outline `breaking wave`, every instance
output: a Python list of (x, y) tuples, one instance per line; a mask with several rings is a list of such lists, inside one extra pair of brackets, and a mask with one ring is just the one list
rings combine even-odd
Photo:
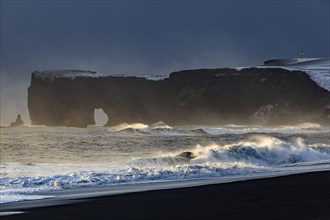
[(214, 136), (216, 135), (233, 134), (266, 133), (264, 134), (279, 133), (287, 134), (306, 133), (320, 133), (329, 132), (329, 127), (323, 127), (318, 124), (314, 123), (302, 123), (297, 125), (291, 126), (266, 127), (258, 126), (233, 125), (226, 125), (219, 127), (209, 126), (197, 127), (193, 126), (179, 127), (172, 127), (161, 121), (150, 125), (139, 123), (133, 123), (131, 124), (123, 123), (109, 128), (108, 131), (115, 135), (153, 135), (176, 136), (185, 136), (206, 135), (210, 135)]
[(245, 141), (240, 142), (223, 146), (214, 144), (206, 147), (198, 146), (193, 151), (196, 156), (197, 157), (191, 161), (195, 163), (216, 162), (220, 161), (231, 162), (241, 162), (264, 166), (268, 166), (281, 165), (302, 162), (319, 161), (330, 160), (330, 147), (324, 144), (316, 145), (305, 145), (303, 138), (296, 138), (292, 143), (283, 141), (275, 137), (263, 136), (257, 135), (259, 136), (254, 136)]
[(197, 146), (184, 153), (190, 153), (192, 156), (187, 157), (180, 154), (162, 157), (136, 159), (128, 163), (129, 165), (134, 166), (146, 167), (155, 166), (169, 166), (186, 164), (193, 165), (209, 164), (211, 163), (220, 165), (233, 163), (238, 164), (238, 163), (260, 167), (270, 167), (295, 163), (318, 161), (326, 161), (330, 163), (330, 146), (325, 144), (311, 145), (305, 144), (303, 138), (296, 138), (291, 142), (286, 142), (274, 137), (259, 135), (255, 135), (244, 141), (223, 145), (213, 144), (206, 146), (197, 145)]
[(171, 136), (182, 135), (186, 135), (188, 134), (183, 131), (181, 131), (177, 129), (175, 129), (161, 121), (155, 123), (154, 124), (148, 125), (141, 123), (131, 123), (133, 124), (123, 123), (115, 126), (109, 127), (108, 131), (121, 134), (128, 135), (126, 134), (147, 135), (160, 135)]
[[(189, 179), (208, 178), (238, 175), (248, 175), (254, 173), (262, 173), (281, 169), (281, 166), (308, 162), (317, 163), (330, 164), (330, 145), (322, 144), (307, 145), (302, 138), (297, 138), (291, 142), (287, 142), (274, 137), (260, 135), (256, 135), (242, 141), (224, 145), (212, 144), (205, 146), (198, 145), (185, 152), (177, 152), (149, 158), (139, 158), (129, 161), (97, 166), (81, 165), (77, 170), (73, 165), (72, 172), (64, 173), (60, 164), (51, 164), (52, 169), (48, 176), (45, 172), (42, 176), (6, 177), (0, 179), (0, 196), (5, 198), (6, 196), (48, 191), (52, 190), (78, 187), (108, 185), (158, 181), (179, 180)], [(33, 168), (35, 173), (39, 169), (46, 170), (37, 164), (27, 165)], [(2, 168), (7, 169), (6, 166), (10, 167), (10, 164), (4, 164)], [(11, 168), (16, 169), (15, 164), (11, 164)]]

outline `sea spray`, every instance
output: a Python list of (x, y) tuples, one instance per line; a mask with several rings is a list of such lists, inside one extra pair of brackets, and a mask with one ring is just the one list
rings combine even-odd
[[(320, 165), (328, 169), (330, 162), (330, 146), (328, 140), (328, 128), (315, 125), (306, 125), (299, 127), (277, 127), (269, 128), (232, 125), (224, 127), (202, 127), (222, 131), (215, 134), (201, 133), (195, 132), (196, 126), (174, 127), (176, 126), (156, 125), (143, 128), (133, 127), (135, 134), (112, 131), (105, 127), (92, 127), (85, 129), (59, 127), (61, 128), (39, 127), (1, 128), (1, 159), (0, 196), (4, 202), (38, 198), (37, 195), (55, 190), (94, 186), (106, 186), (126, 184), (190, 180), (191, 181), (203, 179), (243, 176), (247, 177), (255, 174), (270, 175), (283, 172), (288, 173), (298, 170), (308, 171)], [(185, 135), (181, 136), (162, 133), (164, 131), (177, 132)], [(139, 133), (138, 129), (144, 129), (150, 133)]]
[(249, 138), (248, 140), (231, 144), (221, 145), (214, 144), (209, 146), (203, 147), (198, 145), (193, 152), (198, 156), (190, 162), (195, 163), (199, 163), (223, 161), (229, 162), (238, 161), (250, 163), (258, 165), (267, 166), (280, 165), (301, 162), (324, 160), (329, 159), (329, 152), (327, 152), (323, 149), (330, 149), (329, 146), (324, 146), (306, 145), (302, 138), (297, 138), (295, 142), (293, 143), (286, 142), (274, 137), (257, 135)]

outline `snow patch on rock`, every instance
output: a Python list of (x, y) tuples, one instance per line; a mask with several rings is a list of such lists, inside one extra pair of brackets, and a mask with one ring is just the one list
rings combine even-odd
[(47, 70), (45, 71), (36, 71), (32, 73), (32, 77), (44, 80), (51, 80), (51, 81), (58, 78), (65, 78), (74, 79), (78, 77), (93, 77), (91, 78), (100, 77), (103, 75), (97, 73), (93, 71), (75, 70)]
[(309, 75), (312, 80), (316, 82), (319, 86), (327, 90), (328, 91), (330, 91), (330, 58), (296, 58), (294, 59), (281, 59), (271, 60), (265, 61), (265, 66), (261, 66), (256, 68), (281, 68), (286, 69), (292, 71), (302, 71)]

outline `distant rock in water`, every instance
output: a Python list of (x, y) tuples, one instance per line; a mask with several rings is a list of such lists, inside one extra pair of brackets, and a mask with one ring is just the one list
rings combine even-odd
[[(138, 123), (151, 124), (157, 121), (163, 121), (171, 125), (196, 125), (247, 124), (280, 125), (310, 122), (325, 124), (330, 123), (325, 111), (326, 107), (330, 105), (330, 92), (317, 82), (308, 74), (301, 69), (297, 70), (280, 67), (262, 66), (258, 67), (235, 69), (207, 69), (185, 70), (171, 73), (168, 77), (148, 78), (133, 76), (103, 76), (90, 71), (73, 70), (36, 72), (32, 73), (31, 85), (28, 90), (28, 105), (31, 121), (33, 125), (84, 127), (95, 124), (94, 110), (102, 108), (108, 117), (107, 126), (116, 125), (122, 123)], [(282, 61), (266, 63), (272, 65), (278, 64), (283, 66)]]
[(185, 151), (187, 152), (183, 152), (177, 155), (177, 157), (181, 157), (185, 158), (189, 160), (193, 159), (197, 157), (193, 152)]
[(18, 113), (16, 120), (16, 121), (11, 123), (10, 126), (15, 127), (16, 126), (20, 126), (24, 125), (24, 121), (21, 119), (21, 115), (19, 114)]

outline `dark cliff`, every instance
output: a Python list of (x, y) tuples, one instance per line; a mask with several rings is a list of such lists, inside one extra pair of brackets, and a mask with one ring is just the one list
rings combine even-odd
[(246, 68), (241, 70), (229, 69), (210, 69), (188, 70), (171, 73), (169, 77), (160, 81), (148, 80), (144, 78), (111, 76), (98, 77), (90, 71), (90, 75), (78, 74), (69, 76), (35, 71), (32, 75), (31, 85), (28, 90), (28, 106), (32, 124), (39, 124), (51, 126), (69, 126), (84, 127), (94, 124), (94, 110), (101, 107), (109, 118), (107, 125), (113, 125), (124, 122), (128, 123), (139, 122), (149, 124), (161, 120), (173, 125), (194, 124), (225, 124), (229, 123), (242, 124), (252, 123), (257, 124), (287, 124), (303, 122), (310, 122), (327, 123), (328, 118), (324, 115), (324, 110), (330, 103), (329, 92), (316, 84), (310, 77), (303, 72), (297, 71), (290, 71), (279, 68)]

